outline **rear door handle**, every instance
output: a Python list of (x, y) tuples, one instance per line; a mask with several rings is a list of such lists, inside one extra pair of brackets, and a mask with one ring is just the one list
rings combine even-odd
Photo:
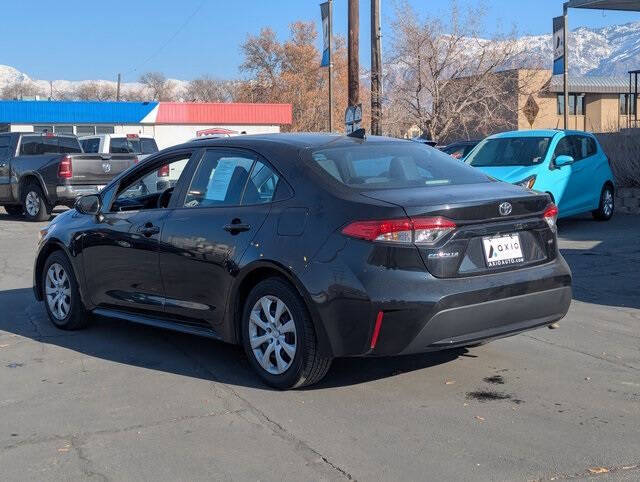
[(241, 232), (248, 231), (252, 228), (249, 224), (237, 223), (231, 223), (233, 224), (228, 224), (223, 227), (224, 230), (233, 234)]

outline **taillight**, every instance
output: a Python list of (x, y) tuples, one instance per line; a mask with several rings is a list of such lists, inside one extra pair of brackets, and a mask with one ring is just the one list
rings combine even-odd
[(157, 174), (158, 177), (168, 177), (169, 175), (169, 165), (165, 165), (158, 169)]
[(348, 236), (369, 241), (380, 241), (407, 244), (413, 243), (423, 245), (432, 245), (456, 228), (456, 224), (452, 221), (442, 217), (420, 217), (411, 219), (407, 218), (403, 219), (360, 221), (351, 223), (342, 229), (342, 233)]
[(58, 178), (68, 179), (72, 177), (73, 173), (72, 164), (72, 159), (70, 155), (65, 155), (61, 160), (59, 164), (58, 171)]
[(553, 232), (556, 232), (557, 228), (557, 224), (558, 210), (557, 206), (553, 203), (548, 205), (543, 214), (543, 217)]

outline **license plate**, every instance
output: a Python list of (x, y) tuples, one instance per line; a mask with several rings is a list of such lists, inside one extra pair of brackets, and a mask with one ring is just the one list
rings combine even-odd
[(518, 234), (507, 235), (494, 237), (485, 237), (482, 239), (486, 261), (488, 267), (495, 267), (506, 266), (514, 264), (522, 263), (524, 260), (520, 243), (520, 239)]

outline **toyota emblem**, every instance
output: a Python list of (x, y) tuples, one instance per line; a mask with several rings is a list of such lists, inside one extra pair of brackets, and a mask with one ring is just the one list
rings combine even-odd
[(103, 162), (102, 164), (102, 168), (104, 172), (105, 173), (109, 173), (111, 170), (111, 164), (108, 162)]
[(509, 216), (512, 212), (512, 205), (508, 202), (504, 202), (499, 205), (499, 211), (500, 215), (505, 216)]

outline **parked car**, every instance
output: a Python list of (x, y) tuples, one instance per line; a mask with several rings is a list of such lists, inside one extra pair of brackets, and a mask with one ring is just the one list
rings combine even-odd
[[(555, 221), (557, 210), (547, 195), (500, 182), (432, 148), (415, 143), (381, 137), (354, 138), (327, 134), (270, 134), (191, 142), (159, 152), (122, 174), (98, 194), (80, 197), (75, 210), (60, 214), (41, 234), (34, 270), (34, 291), (54, 325), (65, 330), (85, 327), (89, 313), (196, 334), (243, 345), (251, 365), (268, 384), (283, 389), (313, 384), (324, 377), (334, 357), (410, 354), (473, 345), (553, 323), (565, 315), (571, 300), (571, 273), (557, 246)], [(141, 196), (134, 186), (162, 165), (179, 163), (188, 160), (175, 187)]]
[(460, 160), (464, 160), (466, 157), (481, 140), (468, 140), (466, 141), (460, 141), (449, 144), (448, 145), (439, 147), (439, 149), (454, 158)]
[(120, 154), (106, 155), (84, 153), (77, 138), (70, 135), (39, 134), (29, 133), (1, 133), (0, 138), (0, 201), (9, 215), (16, 216), (24, 215), (29, 221), (43, 221), (48, 219), (54, 207), (60, 205), (73, 206), (76, 198), (82, 194), (96, 193), (116, 175), (132, 165), (135, 157), (129, 154)]
[(497, 179), (549, 194), (558, 207), (560, 218), (591, 211), (594, 218), (600, 220), (608, 220), (612, 217), (614, 210), (615, 187), (614, 178), (608, 159), (595, 137), (591, 134), (580, 131), (537, 130), (533, 131), (515, 131), (498, 134), (485, 139), (467, 158), (466, 162)]

